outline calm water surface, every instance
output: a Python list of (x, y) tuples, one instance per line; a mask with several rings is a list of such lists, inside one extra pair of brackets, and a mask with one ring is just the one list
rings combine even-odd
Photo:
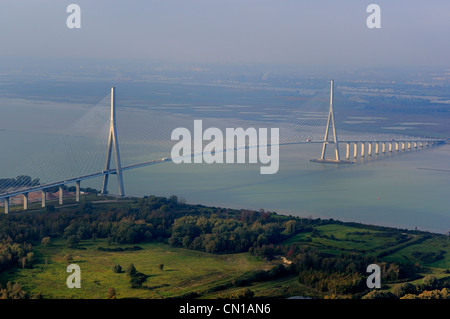
[[(328, 218), (404, 228), (426, 230), (442, 233), (450, 231), (450, 144), (428, 150), (374, 156), (351, 165), (337, 165), (310, 163), (310, 159), (319, 157), (321, 144), (303, 144), (280, 147), (280, 169), (276, 175), (259, 175), (260, 164), (176, 164), (169, 162), (124, 172), (125, 194), (135, 196), (153, 195), (164, 196), (176, 195), (191, 203), (237, 208), (262, 209), (299, 216)], [(48, 182), (102, 170), (105, 156), (108, 112), (106, 108), (90, 109), (83, 105), (69, 104), (62, 108), (61, 103), (57, 104), (12, 99), (0, 99), (0, 148), (0, 177), (10, 177), (25, 174)], [(193, 118), (128, 109), (119, 114), (119, 137), (123, 165), (170, 156), (170, 133), (175, 127), (192, 125)], [(82, 186), (101, 187), (101, 179), (85, 181)], [(226, 126), (232, 122), (210, 120), (210, 126)], [(115, 194), (117, 187), (113, 176), (109, 190)], [(419, 169), (418, 168), (449, 170), (449, 172)]]

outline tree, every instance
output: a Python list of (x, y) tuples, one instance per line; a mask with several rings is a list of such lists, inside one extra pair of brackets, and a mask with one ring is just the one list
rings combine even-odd
[(120, 273), (122, 272), (122, 268), (120, 264), (116, 264), (112, 266), (114, 267), (112, 268), (115, 273)]
[(131, 287), (134, 288), (140, 288), (142, 287), (142, 283), (145, 281), (148, 276), (142, 273), (138, 272), (136, 272), (136, 274), (132, 276), (129, 277), (131, 277), (130, 279)]
[(391, 264), (390, 264), (388, 268), (386, 267), (382, 267), (385, 268), (382, 272), (384, 280), (390, 282), (395, 282), (399, 277), (400, 269), (398, 265), (393, 263)]
[(24, 291), (22, 287), (19, 283), (15, 283), (13, 284), (10, 282), (8, 282), (6, 288), (2, 290), (0, 285), (0, 299), (27, 299), (29, 298), (29, 294), (25, 291)]
[(264, 234), (260, 234), (257, 239), (257, 245), (260, 246), (261, 246), (268, 243), (268, 241), (265, 235)]
[(173, 195), (169, 197), (169, 202), (176, 204), (178, 203), (178, 197), (174, 195)]
[(417, 290), (416, 286), (410, 283), (406, 283), (398, 285), (397, 285), (392, 288), (391, 292), (399, 298), (400, 298), (408, 294), (414, 294), (418, 291)]
[(31, 266), (33, 261), (34, 255), (34, 253), (32, 252), (28, 252), (26, 256), (24, 257), (25, 259), (25, 263), (24, 261), (23, 268), (24, 268), (28, 266)]
[(91, 214), (93, 211), (93, 207), (92, 203), (88, 202), (83, 202), (81, 203), (80, 204), (80, 208), (82, 213)]
[(362, 299), (395, 299), (396, 297), (395, 295), (389, 292), (377, 290), (373, 290), (371, 291), (362, 297)]
[(26, 265), (26, 257), (22, 257), (20, 258), (21, 268), (24, 269)]
[(438, 282), (435, 276), (431, 275), (428, 275), (424, 277), (423, 282), (425, 286), (426, 289), (432, 289), (436, 287), (437, 287)]
[(79, 244), (79, 237), (75, 235), (70, 235), (72, 236), (67, 237), (67, 242), (69, 247), (72, 248), (76, 247), (77, 244)]
[(446, 288), (441, 289), (443, 290), (433, 290), (429, 291), (427, 290), (418, 295), (411, 294), (407, 294), (400, 299), (450, 299), (450, 289)]
[(295, 233), (296, 220), (290, 220), (286, 222), (285, 222), (283, 226), (285, 226), (284, 234), (291, 235)]
[(137, 273), (137, 271), (134, 265), (135, 264), (130, 264), (127, 269), (126, 271), (127, 275), (131, 276), (131, 277), (136, 275)]

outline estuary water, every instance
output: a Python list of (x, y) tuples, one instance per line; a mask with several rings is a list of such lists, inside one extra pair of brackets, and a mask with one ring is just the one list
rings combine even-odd
[[(125, 194), (131, 196), (142, 196), (147, 195), (168, 196), (175, 195), (189, 203), (235, 208), (261, 209), (294, 216), (329, 218), (363, 223), (444, 233), (450, 231), (450, 144), (426, 150), (415, 150), (401, 153), (395, 152), (359, 159), (353, 165), (340, 165), (311, 163), (310, 159), (317, 158), (321, 150), (321, 144), (281, 145), (279, 171), (272, 175), (260, 175), (260, 164), (177, 164), (167, 162), (124, 172)], [(81, 104), (58, 103), (15, 99), (0, 99), (0, 148), (0, 178), (27, 175), (39, 179), (44, 183), (103, 170), (108, 128), (108, 117), (107, 100), (99, 107), (94, 108)], [(197, 117), (128, 108), (119, 111), (118, 118), (119, 140), (123, 165), (131, 164), (170, 156), (171, 147), (170, 132), (177, 127), (190, 127)], [(231, 127), (246, 126), (277, 126), (277, 123), (258, 123), (233, 119), (218, 119), (210, 118), (204, 126)], [(83, 181), (82, 186), (100, 189), (101, 179)], [(117, 192), (117, 185), (112, 175), (109, 188), (111, 193)]]
[[(280, 148), (280, 170), (275, 175), (260, 175), (258, 164), (179, 164), (167, 163), (125, 173), (127, 191), (139, 195), (153, 194), (167, 196), (174, 194), (183, 198), (188, 202), (226, 207), (239, 208), (262, 209), (295, 216), (329, 218), (402, 228), (426, 230), (443, 233), (449, 231), (450, 225), (449, 196), (450, 178), (450, 165), (444, 161), (450, 156), (450, 145), (424, 151), (415, 151), (408, 154), (382, 156), (351, 165), (343, 165), (321, 164), (308, 161), (317, 156), (321, 150), (319, 144), (284, 146)], [(420, 168), (446, 168), (449, 172), (419, 169)]]

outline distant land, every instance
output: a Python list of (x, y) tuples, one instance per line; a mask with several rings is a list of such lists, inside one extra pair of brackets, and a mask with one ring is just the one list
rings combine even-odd
[[(340, 129), (366, 132), (397, 133), (420, 136), (450, 137), (450, 94), (448, 88), (450, 84), (450, 69), (425, 67), (409, 68), (368, 68), (349, 70), (337, 70), (327, 73), (279, 65), (246, 65), (195, 64), (166, 65), (162, 63), (125, 62), (80, 60), (66, 64), (50, 62), (44, 63), (38, 68), (31, 66), (14, 67), (7, 65), (0, 66), (0, 96), (37, 100), (95, 104), (104, 97), (111, 85), (116, 85), (120, 91), (120, 100), (122, 107), (137, 107), (160, 110), (161, 105), (165, 105), (165, 110), (171, 113), (192, 114), (191, 106), (240, 105), (269, 108), (275, 113), (286, 114), (286, 109), (302, 109), (327, 101), (329, 79), (335, 79), (335, 109), (337, 125)], [(196, 115), (204, 117), (220, 117), (235, 116), (229, 112), (203, 112), (196, 110)], [(240, 114), (242, 118), (254, 119), (254, 115)], [(245, 101), (241, 98), (245, 91)]]

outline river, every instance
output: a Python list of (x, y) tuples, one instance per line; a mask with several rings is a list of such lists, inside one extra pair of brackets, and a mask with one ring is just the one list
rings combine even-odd
[[(418, 150), (367, 157), (351, 165), (338, 165), (313, 163), (308, 160), (318, 157), (321, 149), (320, 143), (280, 146), (280, 164), (278, 173), (271, 175), (260, 175), (260, 164), (176, 164), (168, 162), (124, 172), (125, 195), (134, 196), (154, 195), (161, 196), (176, 195), (190, 203), (236, 208), (261, 209), (295, 216), (329, 218), (378, 225), (445, 233), (450, 230), (450, 160), (450, 144), (426, 150)], [(45, 182), (102, 170), (106, 148), (108, 109), (104, 108), (93, 109), (83, 104), (70, 104), (3, 98), (0, 102), (0, 109), (3, 115), (0, 119), (0, 177), (13, 177), (23, 174), (38, 178)], [(119, 111), (119, 137), (123, 165), (170, 156), (170, 133), (175, 127), (192, 125), (195, 116), (168, 114), (129, 108)], [(211, 125), (246, 125), (238, 119), (211, 119), (207, 122)], [(100, 189), (101, 179), (84, 181), (82, 185)], [(118, 188), (113, 175), (109, 187), (110, 193), (115, 193)]]

